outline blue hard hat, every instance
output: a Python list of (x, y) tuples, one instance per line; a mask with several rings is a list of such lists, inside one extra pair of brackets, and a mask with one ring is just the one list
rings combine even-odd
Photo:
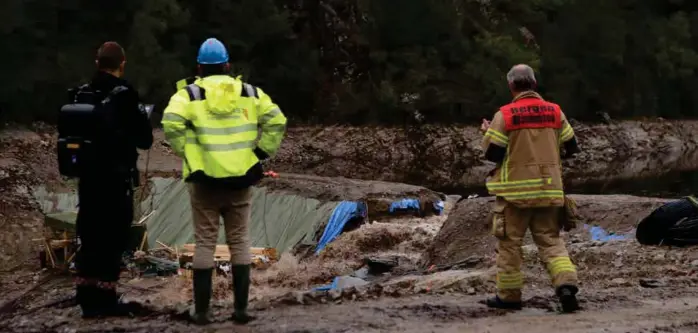
[(211, 64), (223, 64), (228, 62), (229, 58), (228, 53), (223, 43), (218, 40), (214, 38), (209, 38), (200, 47), (197, 59), (197, 63), (206, 65)]

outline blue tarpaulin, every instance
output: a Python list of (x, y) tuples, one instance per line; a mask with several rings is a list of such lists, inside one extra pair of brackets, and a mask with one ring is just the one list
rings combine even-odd
[[(389, 213), (394, 213), (400, 211), (411, 211), (420, 212), (421, 208), (420, 200), (416, 199), (408, 198), (410, 199), (401, 199), (392, 203), (389, 208)], [(436, 215), (441, 215), (444, 210), (444, 202), (440, 200), (435, 202), (434, 202), (432, 206), (433, 210)]]
[(318, 291), (341, 290), (345, 288), (356, 287), (362, 286), (368, 284), (368, 282), (360, 278), (349, 276), (339, 276), (334, 278), (331, 284), (320, 286), (312, 289)]
[(439, 200), (439, 201), (434, 202), (433, 206), (434, 210), (437, 215), (441, 215), (443, 212), (445, 208), (445, 205), (443, 201)]
[(606, 230), (599, 226), (593, 226), (585, 225), (584, 228), (589, 230), (591, 237), (591, 241), (597, 241), (606, 242), (616, 240), (625, 240), (627, 236), (620, 235), (616, 235), (612, 233), (609, 234)]
[(323, 291), (336, 290), (337, 288), (338, 283), (340, 279), (340, 277), (338, 276), (334, 278), (332, 283), (330, 284), (321, 286), (314, 288), (314, 290), (319, 291)]
[(397, 211), (405, 211), (409, 210), (420, 211), (420, 201), (417, 199), (402, 199), (391, 203), (389, 210), (390, 213), (393, 213)]
[(342, 201), (334, 209), (326, 227), (317, 245), (316, 254), (318, 254), (322, 250), (342, 232), (347, 222), (354, 218), (366, 216), (367, 208), (365, 203), (359, 202)]

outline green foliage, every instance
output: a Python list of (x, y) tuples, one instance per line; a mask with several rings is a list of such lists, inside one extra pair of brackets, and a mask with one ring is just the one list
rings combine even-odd
[(211, 0), (201, 1), (167, 0), (105, 2), (81, 0), (4, 0), (0, 6), (0, 44), (4, 78), (0, 85), (0, 121), (54, 121), (57, 109), (64, 102), (66, 89), (89, 79), (94, 69), (94, 53), (103, 41), (116, 40), (127, 50), (127, 76), (139, 90), (144, 100), (164, 109), (178, 79), (195, 74), (198, 45), (209, 36), (221, 39), (229, 47), (233, 72), (271, 95), (295, 123), (302, 123), (405, 124), (418, 110), (427, 123), (473, 122), (487, 116), (511, 98), (504, 77), (512, 64), (527, 63), (536, 69), (542, 95), (560, 104), (570, 117), (594, 121), (602, 111), (615, 118), (657, 117), (681, 118), (697, 116), (698, 95), (693, 92), (698, 83), (698, 5), (691, 1), (629, 0), (488, 0), (415, 0), (398, 2), (387, 0)]

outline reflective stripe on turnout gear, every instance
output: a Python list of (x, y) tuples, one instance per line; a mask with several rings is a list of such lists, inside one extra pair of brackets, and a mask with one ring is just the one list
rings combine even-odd
[(514, 273), (498, 273), (496, 277), (496, 285), (498, 289), (522, 289), (524, 284), (523, 279), (523, 272), (516, 272)]
[(522, 188), (539, 186), (552, 183), (552, 178), (540, 178), (538, 179), (533, 179), (513, 181), (503, 182), (487, 182), (487, 189), (491, 191), (489, 192), (494, 194), (508, 192), (507, 190), (512, 189), (518, 189)]
[(561, 139), (571, 139), (574, 134), (559, 106), (543, 100), (541, 96), (531, 90), (517, 95), (511, 103), (501, 107), (494, 116), (489, 128), (484, 135), (483, 145), (486, 150), (488, 144), (495, 144), (506, 148), (503, 160), (497, 166), (492, 176), (487, 179), (486, 186), (490, 194), (498, 196), (521, 207), (562, 207), (564, 196), (562, 184), (559, 148)]
[[(544, 186), (552, 184), (552, 178), (537, 178), (539, 179), (534, 179), (511, 181), (487, 182), (486, 186), (490, 194), (491, 193), (509, 200), (516, 199), (555, 199), (564, 198), (564, 190), (546, 190), (540, 189)], [(505, 172), (501, 172), (502, 178), (504, 178)]]
[(548, 270), (550, 275), (554, 277), (562, 273), (566, 273), (567, 272), (572, 273), (576, 273), (576, 269), (574, 265), (571, 261), (569, 257), (555, 257), (550, 259), (547, 265)]
[(573, 136), (574, 138), (574, 133), (573, 129), (569, 123), (565, 121), (563, 129), (560, 133), (559, 140), (561, 143), (570, 140)]
[(499, 143), (500, 145), (504, 146), (508, 145), (508, 141), (509, 141), (508, 137), (504, 134), (491, 128), (486, 131), (485, 136), (490, 138), (493, 142)]

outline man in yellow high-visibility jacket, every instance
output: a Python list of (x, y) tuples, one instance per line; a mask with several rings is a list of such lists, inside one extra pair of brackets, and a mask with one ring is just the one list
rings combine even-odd
[[(212, 290), (212, 274), (214, 267), (214, 254), (219, 228), (219, 218), (223, 218), (227, 242), (230, 249), (235, 303), (232, 321), (243, 324), (255, 319), (247, 313), (250, 278), (251, 255), (248, 228), (250, 217), (251, 187), (263, 177), (263, 169), (260, 162), (274, 155), (280, 147), (286, 128), (286, 118), (275, 103), (260, 89), (228, 75), (230, 69), (227, 50), (220, 41), (210, 38), (203, 43), (198, 53), (199, 77), (172, 96), (163, 116), (162, 123), (166, 137), (176, 154), (183, 159), (183, 178), (189, 185), (195, 233), (196, 248), (193, 261), (194, 307), (190, 312), (191, 320), (198, 324), (211, 323), (209, 306)], [(263, 132), (257, 143), (259, 126)]]

